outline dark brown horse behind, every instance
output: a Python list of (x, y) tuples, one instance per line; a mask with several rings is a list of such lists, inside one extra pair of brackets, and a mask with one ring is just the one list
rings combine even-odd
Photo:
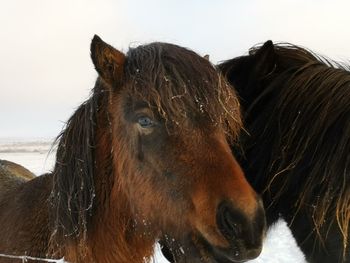
[(16, 188), (16, 186), (23, 183), (27, 181), (35, 178), (35, 175), (27, 169), (20, 165), (6, 160), (0, 160), (0, 200), (2, 195), (4, 195), (6, 191), (8, 191), (13, 188)]
[(310, 263), (350, 262), (349, 236), (350, 210), (350, 77), (349, 66), (339, 64), (300, 47), (288, 44), (273, 45), (270, 40), (262, 46), (251, 49), (249, 55), (236, 58), (219, 65), (219, 69), (224, 73), (236, 89), (241, 100), (245, 126), (248, 133), (242, 133), (240, 140), (242, 149), (235, 148), (239, 161), (253, 186), (263, 195), (269, 226), (281, 216), (288, 222), (295, 237)]
[(16, 178), (26, 180), (34, 179), (35, 177), (35, 175), (30, 171), (24, 167), (18, 164), (11, 162), (12, 161), (2, 160), (0, 158), (0, 172), (2, 175), (1, 179), (6, 178)]
[[(77, 109), (58, 138), (57, 161), (53, 172), (12, 187), (0, 200), (0, 254), (25, 255), (43, 258), (65, 258), (68, 262), (135, 263), (148, 261), (153, 253), (153, 244), (160, 238), (170, 246), (183, 246), (182, 262), (239, 262), (256, 257), (260, 254), (265, 225), (264, 212), (259, 198), (247, 182), (229, 147), (228, 134), (235, 138), (241, 127), (239, 108), (236, 96), (230, 87), (207, 60), (184, 48), (172, 44), (154, 43), (132, 49), (125, 55), (95, 36), (91, 45), (91, 56), (99, 76), (90, 98)], [(0, 262), (17, 262), (10, 259), (0, 258)]]

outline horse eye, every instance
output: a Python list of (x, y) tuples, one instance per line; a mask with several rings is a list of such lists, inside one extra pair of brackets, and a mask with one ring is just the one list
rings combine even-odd
[(139, 125), (143, 128), (149, 128), (155, 125), (154, 124), (154, 123), (151, 118), (144, 116), (140, 117), (139, 116), (138, 121)]

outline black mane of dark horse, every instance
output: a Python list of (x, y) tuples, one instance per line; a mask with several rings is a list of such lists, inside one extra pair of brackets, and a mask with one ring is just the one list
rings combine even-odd
[(249, 181), (258, 192), (262, 194), (267, 214), (267, 221), (270, 226), (281, 216), (286, 220), (294, 236), (309, 262), (350, 262), (349, 248), (350, 188), (350, 74), (348, 66), (327, 59), (300, 47), (289, 44), (274, 44), (270, 40), (262, 46), (252, 48), (248, 55), (223, 62), (218, 67), (237, 91), (241, 101), (245, 130), (240, 137), (240, 148), (233, 149)]

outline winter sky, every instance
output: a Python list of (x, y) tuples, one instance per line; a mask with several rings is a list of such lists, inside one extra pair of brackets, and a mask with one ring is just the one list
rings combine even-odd
[(0, 137), (54, 137), (59, 133), (63, 124), (78, 105), (86, 99), (97, 75), (94, 70), (89, 55), (89, 47), (92, 36), (97, 33), (107, 42), (124, 51), (130, 46), (153, 41), (166, 41), (186, 46), (202, 54), (209, 54), (213, 63), (244, 54), (252, 45), (271, 39), (275, 41), (286, 41), (305, 46), (333, 58), (347, 60), (350, 56), (349, 12), (350, 8), (350, 1), (326, 0), (215, 0), (95, 0), (14, 0), (8, 1), (0, 0)]

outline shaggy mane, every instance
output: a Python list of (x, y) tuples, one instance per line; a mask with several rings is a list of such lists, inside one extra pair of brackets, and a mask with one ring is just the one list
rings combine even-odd
[[(299, 212), (302, 206), (311, 209), (315, 229), (320, 236), (321, 228), (326, 232), (332, 222), (336, 222), (343, 236), (344, 254), (348, 244), (350, 215), (350, 76), (349, 67), (343, 64), (318, 55), (306, 49), (294, 45), (282, 43), (274, 46), (276, 57), (276, 64), (273, 70), (263, 78), (268, 84), (252, 102), (244, 114), (251, 123), (247, 123), (248, 130), (254, 135), (258, 131), (264, 131), (256, 137), (254, 141), (262, 141), (261, 149), (255, 151), (250, 167), (258, 166), (256, 180), (262, 182), (264, 177), (269, 176), (266, 189), (261, 189), (271, 194), (274, 204), (280, 198), (285, 198), (298, 194), (295, 206), (295, 215)], [(255, 54), (260, 47), (256, 47), (250, 50), (250, 54)], [(264, 108), (269, 109), (269, 117), (262, 113)], [(256, 145), (250, 145), (244, 148), (247, 152)], [(271, 148), (272, 144), (272, 152), (267, 153), (264, 149)]]
[[(80, 239), (85, 241), (87, 228), (93, 213), (95, 194), (94, 176), (95, 170), (95, 161), (94, 150), (96, 143), (95, 137), (96, 129), (96, 117), (99, 110), (98, 105), (102, 95), (98, 88), (95, 89), (90, 99), (83, 103), (66, 123), (66, 127), (56, 139), (54, 144), (57, 144), (57, 148), (56, 161), (53, 173), (53, 181), (52, 192), (50, 197), (51, 209), (51, 219), (53, 232), (51, 238), (51, 250), (56, 251), (59, 246), (63, 243), (65, 239), (77, 240)], [(96, 87), (100, 85), (97, 82)]]

